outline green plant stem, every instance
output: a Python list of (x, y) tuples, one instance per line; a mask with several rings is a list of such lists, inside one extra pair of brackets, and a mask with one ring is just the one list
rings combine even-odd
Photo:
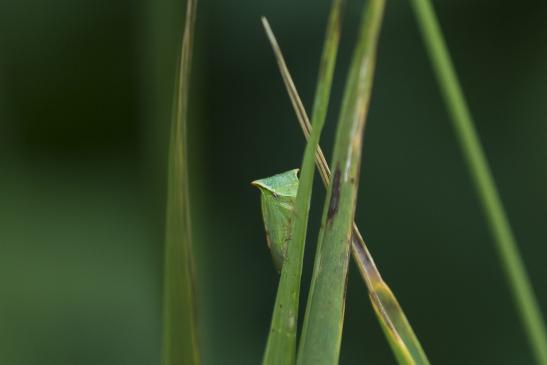
[[(301, 174), (294, 209), (293, 220), (287, 246), (287, 256), (283, 264), (268, 338), (263, 360), (263, 365), (294, 364), (296, 355), (296, 338), (302, 269), (308, 220), (315, 169), (314, 164), (314, 159), (326, 115), (335, 65), (340, 35), (340, 28), (343, 0), (333, 0), (327, 27), (314, 103), (314, 115), (312, 119), (313, 131), (306, 146), (302, 163)], [(271, 32), (268, 22), (263, 18), (263, 26)]]
[(455, 130), (478, 194), (492, 234), (496, 243), (496, 247), (522, 321), (527, 333), (528, 338), (538, 363), (547, 365), (547, 337), (542, 316), (514, 237), (477, 134), (473, 121), (465, 100), (452, 63), (440, 28), (431, 4), (429, 0), (413, 0), (412, 4), (438, 80), (445, 102), (450, 113)]
[[(376, 46), (385, 4), (385, 0), (370, 0), (364, 10), (357, 43), (354, 52), (346, 84), (335, 140), (332, 166), (333, 174), (327, 190), (312, 277), (297, 360), (298, 365), (338, 364), (344, 316), (348, 265), (357, 195), (361, 157), (362, 140), (370, 98), (375, 62)], [(316, 133), (314, 124), (311, 133)]]

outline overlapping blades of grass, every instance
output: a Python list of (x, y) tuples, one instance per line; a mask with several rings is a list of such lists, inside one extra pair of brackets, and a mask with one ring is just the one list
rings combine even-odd
[[(352, 242), (352, 254), (368, 290), (375, 311), (392, 349), (400, 364), (414, 364), (419, 365), (430, 364), (416, 336), (396, 298), (382, 278), (357, 227), (354, 222)], [(306, 112), (285, 62), (281, 51), (278, 46), (274, 35), (269, 28), (265, 28), (277, 59), (280, 71), (299, 122), (306, 137), (308, 139), (312, 129)], [(319, 146), (316, 152), (316, 164), (326, 188), (331, 180), (331, 174), (322, 150)]]
[[(294, 221), (291, 227), (290, 240), (287, 244), (287, 256), (282, 268), (268, 339), (262, 364), (272, 365), (285, 364), (294, 364), (296, 353), (296, 338), (301, 278), (304, 250), (314, 173), (314, 155), (318, 145), (321, 131), (324, 124), (340, 35), (340, 21), (343, 0), (334, 0), (330, 12), (315, 98), (312, 122), (314, 129), (306, 146), (301, 171), (300, 181), (295, 204)], [(268, 22), (263, 19), (264, 26), (269, 28)]]
[(385, 0), (370, 0), (365, 10), (357, 43), (347, 81), (335, 141), (333, 163), (334, 174), (329, 185), (323, 215), (311, 284), (297, 360), (298, 364), (334, 364), (338, 362), (341, 341), (345, 304), (345, 296), (350, 246), (352, 235), (361, 157), (362, 140), (366, 116), (369, 102), (375, 63), (376, 45), (385, 6)]
[(174, 110), (171, 128), (171, 135), (169, 151), (168, 176), (167, 211), (164, 280), (164, 327), (162, 357), (162, 365), (178, 365), (183, 364), (190, 365), (199, 364), (200, 358), (198, 347), (194, 297), (194, 277), (193, 272), (189, 192), (188, 181), (186, 129), (190, 71), (193, 37), (196, 9), (196, 0), (188, 0), (178, 75), (178, 81), (174, 97)]

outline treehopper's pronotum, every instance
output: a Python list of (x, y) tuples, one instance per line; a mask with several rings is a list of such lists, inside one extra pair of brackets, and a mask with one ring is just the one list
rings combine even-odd
[(258, 187), (261, 193), (261, 206), (267, 241), (276, 269), (280, 272), (287, 253), (287, 243), (289, 240), (291, 232), (291, 225), (293, 220), (294, 208), (299, 182), (297, 175), (299, 169), (294, 169), (270, 177), (253, 181), (252, 185)]

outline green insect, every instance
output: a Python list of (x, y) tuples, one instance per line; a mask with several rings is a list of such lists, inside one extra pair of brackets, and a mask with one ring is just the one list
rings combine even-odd
[(276, 269), (280, 271), (287, 254), (287, 243), (290, 238), (292, 222), (293, 222), (294, 208), (299, 182), (297, 175), (299, 169), (295, 169), (266, 178), (258, 180), (252, 182), (252, 184), (260, 189), (261, 193), (261, 206), (267, 241)]

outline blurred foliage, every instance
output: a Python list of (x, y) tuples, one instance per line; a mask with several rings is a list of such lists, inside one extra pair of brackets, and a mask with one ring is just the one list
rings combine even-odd
[[(159, 364), (161, 313), (161, 284), (167, 138), (176, 51), (185, 3), (172, 0), (147, 1), (65, 0), (0, 0), (0, 297), (0, 363), (17, 365), (44, 364)], [(388, 2), (379, 50), (377, 72), (367, 125), (357, 221), (383, 274), (396, 293), (433, 364), (469, 363), (530, 364), (531, 358), (458, 148), (410, 9), (406, 2)], [(200, 0), (198, 12), (191, 136), (191, 170), (204, 362), (208, 364), (257, 364), (263, 353), (278, 277), (270, 261), (260, 220), (259, 196), (249, 181), (298, 166), (305, 146), (258, 17), (268, 15), (305, 103), (310, 108), (329, 2), (244, 0), (236, 2)], [(547, 205), (547, 134), (545, 94), (547, 90), (547, 5), (530, 0), (523, 3), (464, 0), (435, 3), (450, 49), (531, 277), (543, 308), (547, 308), (545, 248)], [(355, 268), (351, 265), (341, 363), (393, 363), (392, 356), (373, 314), (364, 287)], [(322, 140), (329, 154), (345, 75), (362, 2), (348, 1), (332, 106)], [(319, 186), (312, 205), (311, 227), (317, 227), (323, 193)], [(309, 244), (304, 271), (304, 297), (309, 283), (314, 248)], [(313, 243), (318, 230), (309, 230)]]

